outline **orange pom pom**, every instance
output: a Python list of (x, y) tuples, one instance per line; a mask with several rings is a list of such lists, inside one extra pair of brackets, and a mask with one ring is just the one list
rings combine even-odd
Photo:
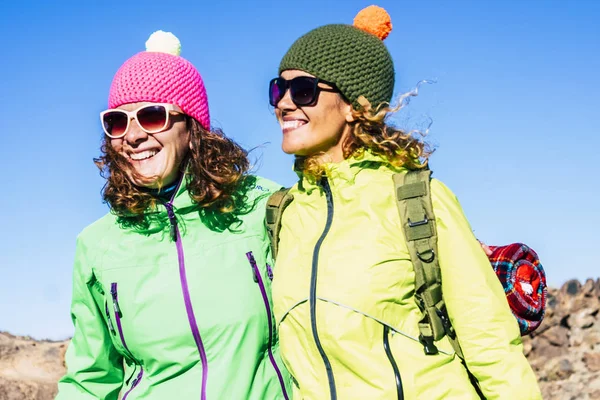
[(388, 36), (392, 29), (391, 18), (385, 9), (374, 5), (372, 5), (365, 8), (358, 13), (354, 19), (354, 26), (378, 37), (383, 40)]

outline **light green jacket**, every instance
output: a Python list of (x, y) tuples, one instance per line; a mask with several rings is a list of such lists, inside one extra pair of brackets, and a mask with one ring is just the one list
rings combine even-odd
[(147, 226), (124, 226), (110, 213), (85, 229), (78, 237), (73, 282), (72, 319), (76, 330), (66, 355), (67, 373), (59, 382), (58, 400), (117, 399), (120, 394), (126, 400), (205, 399), (286, 399), (289, 376), (280, 363), (278, 343), (272, 316), (269, 244), (263, 224), (266, 197), (279, 186), (258, 177), (246, 192), (248, 208), (237, 216), (241, 222), (224, 229), (227, 224), (222, 214), (200, 211), (192, 202), (183, 183), (172, 201), (147, 214)]

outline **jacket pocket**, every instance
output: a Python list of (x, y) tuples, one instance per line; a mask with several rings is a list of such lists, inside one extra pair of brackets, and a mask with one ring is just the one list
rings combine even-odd
[[(136, 359), (128, 348), (123, 329), (123, 321), (122, 323), (123, 315), (118, 300), (118, 286), (116, 282), (111, 283), (110, 298), (106, 301), (111, 303), (111, 307), (107, 307), (106, 311), (109, 322), (109, 329), (111, 325), (112, 327), (111, 331), (116, 339), (117, 344), (119, 344), (125, 356), (135, 362)], [(113, 309), (114, 323), (111, 322), (109, 308)]]
[(95, 274), (92, 274), (92, 279), (88, 282), (88, 286), (93, 298), (96, 305), (99, 310), (103, 311), (105, 319), (106, 325), (110, 333), (113, 337), (116, 335), (116, 331), (114, 323), (109, 310), (109, 302), (106, 296), (106, 292), (101, 282), (96, 278)]
[[(139, 384), (143, 376), (143, 367), (132, 355), (127, 346), (123, 332), (122, 323), (122, 314), (118, 302), (118, 290), (117, 283), (112, 283), (110, 293), (107, 293), (102, 284), (93, 274), (92, 278), (88, 284), (93, 298), (98, 308), (104, 312), (107, 327), (111, 335), (112, 341), (115, 346), (118, 350), (128, 361), (134, 365), (134, 370), (130, 376), (124, 383), (128, 388), (121, 400), (125, 400), (130, 392)], [(134, 379), (132, 379), (136, 373), (138, 365), (140, 369)], [(112, 308), (115, 314), (110, 314)]]
[(115, 323), (112, 323), (110, 317), (110, 313), (107, 300), (106, 312), (109, 323), (109, 328), (116, 340), (121, 346), (125, 357), (129, 359), (135, 366), (135, 368), (140, 367), (140, 369), (137, 375), (133, 380), (131, 379), (135, 374), (135, 369), (131, 376), (125, 383), (129, 388), (123, 395), (122, 400), (125, 400), (130, 393), (140, 382), (143, 376), (144, 371), (140, 362), (136, 359), (128, 348), (123, 329), (123, 315), (119, 305), (118, 292), (118, 286), (117, 282), (111, 283), (110, 295)]

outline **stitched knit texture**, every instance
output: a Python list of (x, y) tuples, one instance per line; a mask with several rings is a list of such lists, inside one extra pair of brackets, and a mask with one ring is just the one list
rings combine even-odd
[(144, 51), (137, 54), (126, 61), (115, 74), (110, 90), (108, 102), (109, 108), (114, 108), (128, 103), (143, 102), (154, 102), (174, 104), (180, 107), (184, 113), (194, 118), (206, 129), (210, 129), (210, 119), (207, 95), (201, 75), (191, 63), (182, 57), (165, 53)]
[(290, 48), (281, 61), (279, 68), (279, 73), (293, 69), (302, 70), (323, 80), (334, 84), (355, 108), (359, 107), (357, 100), (360, 95), (364, 96), (375, 108), (383, 102), (389, 103), (392, 97), (395, 78), (393, 61), (389, 52), (381, 39), (374, 35), (350, 25), (338, 24), (332, 24), (317, 28), (300, 37)]

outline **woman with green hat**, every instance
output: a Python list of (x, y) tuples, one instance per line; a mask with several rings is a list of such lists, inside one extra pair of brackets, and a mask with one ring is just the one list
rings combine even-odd
[[(393, 61), (383, 41), (391, 29), (391, 21), (384, 9), (372, 6), (360, 12), (353, 25), (325, 25), (300, 37), (282, 58), (278, 76), (270, 82), (270, 102), (282, 127), (284, 152), (296, 155), (295, 168), (301, 179), (288, 191), (293, 198), (282, 215), (273, 290), (274, 310), (279, 329), (282, 359), (295, 381), (294, 398), (313, 399), (512, 399), (540, 399), (541, 395), (534, 374), (524, 356), (518, 325), (508, 306), (504, 291), (473, 233), (454, 194), (438, 180), (430, 180), (427, 169), (428, 147), (418, 138), (385, 122), (387, 116), (401, 107), (390, 107), (395, 82)], [(420, 216), (404, 223), (398, 212), (398, 205), (408, 205), (408, 216), (422, 209)], [(403, 182), (411, 171), (426, 171), (427, 181)], [(426, 193), (432, 206), (420, 202)]]

